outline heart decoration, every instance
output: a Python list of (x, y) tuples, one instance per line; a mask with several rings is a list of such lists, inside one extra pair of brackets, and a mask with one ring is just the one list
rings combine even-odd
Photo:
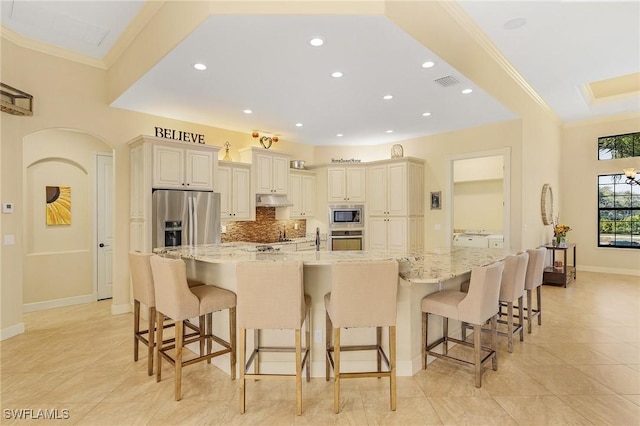
[(273, 142), (272, 138), (267, 136), (262, 136), (259, 140), (260, 143), (263, 148), (268, 149), (272, 146), (272, 142)]

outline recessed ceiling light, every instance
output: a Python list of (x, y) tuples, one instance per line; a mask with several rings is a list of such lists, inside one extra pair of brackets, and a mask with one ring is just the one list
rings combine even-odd
[(311, 39), (309, 43), (310, 43), (311, 46), (316, 47), (322, 46), (324, 43), (323, 39), (319, 38), (316, 37), (316, 38)]
[(335, 136), (339, 137), (343, 137), (343, 134), (341, 133), (339, 133)]
[(432, 61), (427, 61), (422, 64), (422, 68), (430, 68), (434, 66), (436, 64)]
[(250, 109), (246, 109), (242, 111), (246, 114), (251, 114), (254, 112)]
[(393, 133), (393, 130), (389, 129), (391, 130), (387, 130), (384, 132), (389, 133)]
[(386, 95), (382, 98), (385, 100), (389, 100), (393, 98), (393, 96), (391, 95)]
[(429, 112), (424, 112), (422, 115), (422, 116), (427, 117), (431, 115), (431, 113)]
[(207, 69), (207, 66), (205, 64), (199, 63), (197, 63), (192, 66), (197, 70), (202, 71), (203, 71)]
[(523, 27), (527, 22), (526, 18), (519, 17), (521, 18), (518, 18), (510, 19), (503, 24), (503, 28), (507, 30), (512, 30)]
[(331, 76), (335, 78), (339, 78), (343, 76), (343, 73), (338, 71), (331, 73)]
[(473, 90), (469, 88), (462, 90), (462, 92), (460, 93), (464, 94), (468, 94), (472, 93)]
[(303, 125), (303, 123), (296, 123), (295, 126), (298, 127), (302, 127)]

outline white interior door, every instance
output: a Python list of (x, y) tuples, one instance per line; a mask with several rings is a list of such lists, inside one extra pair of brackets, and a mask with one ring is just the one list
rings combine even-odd
[(113, 259), (112, 246), (113, 233), (112, 224), (112, 198), (113, 168), (113, 160), (111, 155), (98, 154), (97, 158), (96, 179), (97, 183), (96, 190), (96, 211), (97, 235), (96, 262), (97, 284), (97, 296), (98, 300), (106, 299), (112, 297), (112, 257)]

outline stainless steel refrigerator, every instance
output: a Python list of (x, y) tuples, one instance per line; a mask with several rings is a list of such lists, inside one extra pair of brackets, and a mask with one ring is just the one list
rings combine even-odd
[(153, 248), (187, 245), (216, 244), (220, 242), (220, 194), (212, 192), (169, 190), (155, 190), (152, 195), (153, 205), (152, 219), (153, 227)]

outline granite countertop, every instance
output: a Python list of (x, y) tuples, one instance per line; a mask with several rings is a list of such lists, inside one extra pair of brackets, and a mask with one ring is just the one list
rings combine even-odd
[(509, 249), (493, 249), (460, 247), (442, 248), (427, 250), (422, 253), (415, 253), (384, 251), (289, 251), (256, 252), (256, 243), (238, 242), (211, 245), (187, 246), (154, 249), (154, 252), (169, 257), (191, 259), (209, 263), (231, 263), (243, 261), (273, 261), (296, 260), (301, 261), (306, 265), (330, 265), (337, 261), (366, 260), (373, 261), (377, 260), (394, 259), (400, 261), (400, 276), (409, 283), (438, 283), (468, 273), (475, 266), (483, 266), (502, 259), (510, 253)]

